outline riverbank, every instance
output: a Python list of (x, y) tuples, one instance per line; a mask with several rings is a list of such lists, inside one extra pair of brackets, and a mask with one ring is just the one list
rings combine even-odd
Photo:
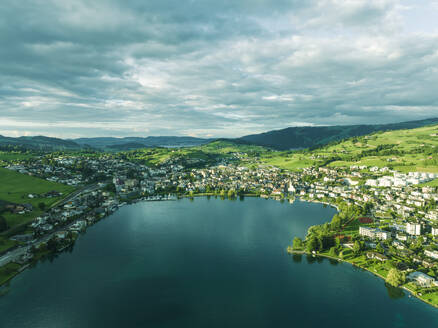
[[(338, 261), (339, 262), (347, 263), (353, 266), (369, 272), (375, 276), (381, 279), (385, 282), (386, 281), (386, 277), (378, 273), (358, 264), (348, 260), (339, 258), (340, 257), (334, 257), (327, 254), (321, 253), (312, 253), (302, 250), (293, 250), (289, 248), (287, 250), (288, 254), (307, 255), (309, 256), (325, 258)], [(400, 286), (398, 287), (408, 292), (409, 294), (425, 303), (434, 307), (438, 309), (438, 305), (431, 302), (424, 298), (416, 292), (412, 290), (405, 286)]]

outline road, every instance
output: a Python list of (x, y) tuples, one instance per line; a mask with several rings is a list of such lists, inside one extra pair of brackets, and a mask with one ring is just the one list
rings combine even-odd
[[(76, 222), (73, 222), (66, 226), (61, 227), (50, 233), (39, 238), (39, 239), (35, 240), (28, 244), (14, 249), (6, 253), (0, 257), (0, 267), (9, 263), (15, 260), (27, 252), (30, 247), (39, 245), (39, 244), (47, 242), (55, 233), (61, 230), (67, 230)], [(58, 206), (62, 206), (73, 200), (78, 197), (84, 193), (88, 193), (99, 189), (99, 185), (96, 183), (82, 188), (76, 191), (71, 194), (66, 198), (56, 205)]]

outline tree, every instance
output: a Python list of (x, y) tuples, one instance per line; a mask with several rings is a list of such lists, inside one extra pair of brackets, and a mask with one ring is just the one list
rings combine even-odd
[(114, 184), (112, 183), (108, 183), (103, 190), (106, 191), (110, 192), (114, 192), (114, 193), (116, 192), (116, 188)]
[(334, 230), (339, 230), (341, 228), (341, 224), (342, 222), (340, 216), (336, 214), (336, 215), (333, 216), (332, 220), (330, 226), (331, 224), (331, 229)]
[(58, 245), (56, 237), (53, 236), (53, 237), (48, 240), (47, 243), (47, 249), (52, 252), (55, 252), (57, 249), (57, 243)]
[(299, 249), (303, 248), (303, 243), (301, 239), (302, 238), (296, 237), (293, 240), (293, 249)]
[(341, 242), (340, 237), (336, 237), (335, 240), (335, 244), (338, 249), (341, 247), (340, 244), (341, 246)]
[(353, 247), (353, 251), (355, 255), (358, 255), (361, 251), (363, 249), (362, 245), (360, 241), (356, 240), (354, 243)]
[(8, 225), (6, 219), (2, 216), (0, 216), (0, 232), (6, 231), (8, 229)]
[(382, 245), (380, 244), (382, 243), (378, 243), (376, 246), (376, 251), (383, 254), (384, 253), (384, 249)]
[(38, 205), (39, 209), (43, 211), (45, 210), (46, 206), (46, 205), (44, 202), (40, 202)]
[(235, 198), (236, 194), (235, 190), (231, 189), (230, 189), (227, 194), (228, 198), (233, 199), (231, 198)]
[(392, 268), (388, 273), (388, 274), (386, 278), (386, 282), (391, 285), (395, 287), (397, 287), (404, 283), (405, 283), (406, 279), (405, 275), (401, 272), (398, 270), (394, 268)]
[(309, 251), (310, 252), (319, 250), (320, 243), (317, 237), (316, 236), (312, 236), (307, 243), (307, 251)]
[(334, 246), (330, 248), (329, 253), (330, 256), (335, 257), (337, 256), (337, 248)]

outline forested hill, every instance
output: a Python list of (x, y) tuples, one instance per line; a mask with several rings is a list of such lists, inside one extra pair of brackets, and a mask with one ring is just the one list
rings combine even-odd
[(7, 137), (0, 135), (0, 149), (11, 149), (15, 147), (36, 150), (76, 150), (82, 148), (80, 145), (70, 140), (66, 140), (62, 139), (43, 136), (24, 136), (16, 138), (11, 137)]
[(291, 127), (284, 129), (271, 131), (259, 134), (250, 135), (235, 139), (257, 145), (269, 147), (280, 150), (298, 149), (305, 148), (312, 148), (327, 144), (331, 142), (358, 136), (362, 136), (379, 131), (387, 131), (405, 129), (412, 129), (434, 124), (438, 124), (438, 118), (433, 118), (429, 119), (389, 124), (369, 125), (324, 126), (318, 127)]
[(264, 163), (291, 170), (300, 170), (305, 167), (316, 166), (329, 166), (333, 167), (359, 165), (382, 167), (386, 166), (402, 172), (418, 171), (438, 173), (438, 124), (415, 129), (409, 129), (381, 132), (377, 132), (370, 135), (355, 137), (346, 140), (335, 142), (313, 150), (267, 152), (262, 159)]
[(213, 140), (207, 139), (188, 137), (175, 137), (171, 136), (151, 137), (142, 138), (138, 137), (115, 138), (111, 137), (91, 138), (68, 139), (64, 139), (42, 136), (25, 136), (16, 138), (3, 136), (0, 135), (0, 150), (3, 149), (7, 150), (16, 148), (34, 150), (45, 150), (49, 151), (60, 150), (75, 150), (92, 149), (104, 151), (120, 151), (143, 148), (154, 147), (189, 147), (203, 145)]
[(135, 137), (115, 138), (111, 137), (91, 138), (85, 138), (73, 139), (74, 142), (82, 146), (86, 146), (100, 149), (113, 150), (125, 150), (142, 148), (153, 147), (189, 147), (203, 145), (213, 140), (211, 139), (207, 139), (191, 137), (161, 136), (150, 136), (145, 138), (139, 137)]

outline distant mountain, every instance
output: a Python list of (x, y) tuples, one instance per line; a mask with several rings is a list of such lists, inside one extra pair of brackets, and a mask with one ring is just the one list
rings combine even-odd
[(77, 150), (90, 148), (99, 150), (118, 151), (129, 150), (152, 147), (186, 147), (203, 145), (212, 141), (214, 139), (206, 139), (190, 137), (175, 137), (171, 136), (155, 137), (145, 137), (147, 138), (135, 137), (118, 138), (110, 137), (87, 138), (71, 139), (64, 139), (41, 136), (34, 136), (30, 137), (26, 136), (16, 138), (3, 136), (0, 135), (0, 147), (18, 147), (26, 149), (43, 150)]
[(112, 144), (106, 147), (107, 148), (112, 149), (110, 150), (121, 151), (134, 150), (136, 149), (145, 148), (145, 145), (141, 143), (131, 142), (126, 142), (128, 143), (116, 144)]
[(331, 142), (340, 140), (356, 136), (361, 136), (379, 131), (388, 131), (402, 129), (412, 129), (434, 124), (438, 124), (438, 117), (429, 119), (389, 124), (367, 125), (324, 126), (318, 127), (291, 127), (280, 130), (276, 130), (258, 134), (248, 135), (234, 140), (267, 147), (269, 147), (280, 150), (284, 150), (316, 147), (327, 144)]
[(70, 140), (66, 140), (62, 139), (43, 136), (25, 136), (16, 138), (1, 136), (0, 134), (0, 146), (12, 146), (29, 149), (48, 150), (71, 150), (83, 148), (80, 145)]
[(41, 136), (25, 136), (16, 138), (10, 137), (0, 136), (0, 149), (6, 147), (18, 147), (28, 149), (49, 150), (66, 150), (93, 149), (107, 151), (120, 151), (154, 147), (188, 147), (204, 145), (216, 140), (222, 140), (231, 141), (240, 144), (245, 144), (269, 147), (280, 150), (311, 148), (321, 146), (336, 141), (356, 136), (361, 136), (380, 131), (386, 131), (402, 129), (412, 129), (434, 124), (438, 124), (438, 117), (429, 119), (389, 124), (367, 125), (326, 126), (316, 127), (291, 127), (280, 130), (276, 130), (258, 134), (249, 135), (234, 139), (207, 139), (191, 137), (160, 136), (115, 138), (115, 137), (82, 138), (74, 139), (64, 139)]
[(72, 141), (82, 146), (87, 146), (102, 149), (125, 150), (149, 147), (186, 147), (202, 145), (213, 141), (213, 139), (207, 139), (191, 137), (158, 136), (150, 136), (145, 138), (137, 137), (114, 138), (112, 137), (85, 138), (73, 139)]

